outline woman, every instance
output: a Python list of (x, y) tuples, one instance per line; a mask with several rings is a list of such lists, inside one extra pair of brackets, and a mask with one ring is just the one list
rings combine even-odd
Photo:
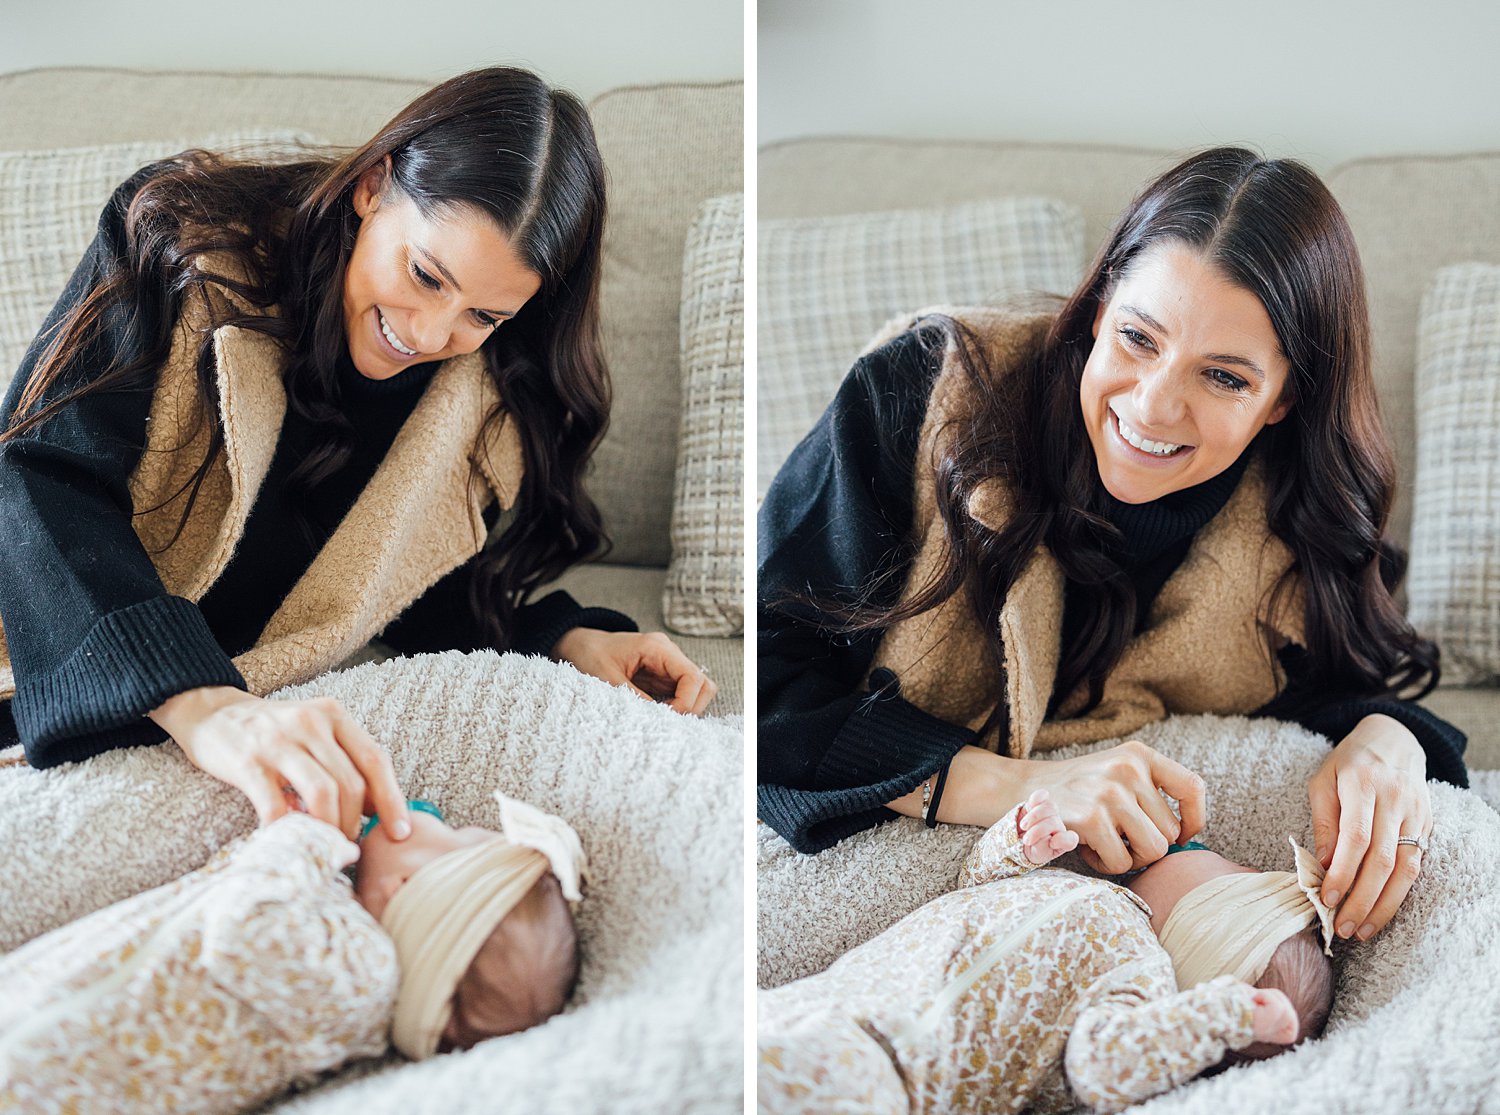
[[(1308, 786), (1327, 901), (1340, 907), (1339, 933), (1367, 938), (1389, 920), (1414, 880), (1431, 820), (1425, 776), (1465, 785), (1462, 734), (1398, 694), (1437, 683), (1437, 648), (1411, 630), (1391, 597), (1404, 557), (1385, 536), (1394, 476), (1373, 393), (1363, 281), (1351, 233), (1331, 194), (1305, 166), (1220, 148), (1190, 158), (1145, 188), (1123, 216), (1080, 286), (1058, 311), (926, 318), (863, 357), (769, 492), (760, 516), (760, 815), (802, 851), (817, 851), (895, 814), (988, 826), (1036, 789), (1047, 789), (1096, 867), (1115, 873), (1152, 862), (1203, 825), (1202, 781), (1136, 741), (1072, 761), (1034, 762), (1032, 751), (1127, 736), (1175, 712), (1260, 713), (1294, 720), (1338, 742)], [(1180, 800), (1180, 825), (1159, 791)]]
[[(0, 412), (0, 533), (8, 540), (0, 561), (0, 698), (0, 732), (22, 742), (31, 765), (43, 768), (171, 735), (196, 765), (245, 792), (265, 824), (297, 803), (354, 837), (362, 811), (378, 810), (397, 834), (409, 831), (405, 803), (384, 752), (336, 702), (264, 700), (262, 694), (329, 669), (375, 635), (403, 652), (490, 647), (549, 655), (697, 714), (716, 687), (662, 634), (640, 635), (625, 615), (578, 605), (560, 591), (528, 603), (533, 590), (606, 545), (601, 519), (581, 480), (606, 423), (610, 395), (596, 330), (605, 172), (582, 104), (525, 71), (495, 68), (461, 75), (422, 95), (349, 156), (276, 165), (236, 162), (196, 150), (145, 168), (114, 192), (90, 249), (27, 355)], [(486, 540), (503, 507), (513, 514), (506, 529)]]

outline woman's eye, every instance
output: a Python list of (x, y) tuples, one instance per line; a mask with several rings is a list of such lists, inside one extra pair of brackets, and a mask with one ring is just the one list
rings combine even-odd
[(1149, 338), (1139, 331), (1127, 326), (1119, 328), (1119, 333), (1126, 338), (1127, 343), (1136, 348), (1148, 349), (1152, 346)]
[(1228, 389), (1235, 391), (1244, 390), (1248, 385), (1246, 381), (1222, 369), (1214, 368), (1209, 373), (1216, 383)]
[(476, 312), (475, 317), (481, 326), (488, 328), (492, 328), (498, 324), (500, 319), (481, 313)]
[(432, 276), (428, 274), (417, 265), (414, 262), (411, 266), (413, 276), (424, 286), (430, 289), (435, 290), (440, 289), (441, 283)]

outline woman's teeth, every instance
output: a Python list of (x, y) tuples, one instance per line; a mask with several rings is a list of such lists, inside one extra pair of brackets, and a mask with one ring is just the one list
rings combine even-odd
[(1149, 440), (1144, 438), (1131, 428), (1116, 414), (1116, 422), (1122, 437), (1136, 448), (1153, 455), (1164, 457), (1173, 455), (1185, 446), (1184, 445)]
[(404, 355), (413, 356), (418, 354), (416, 350), (410, 348), (403, 344), (391, 328), (383, 314), (377, 311), (381, 330), (383, 334), (393, 347)]

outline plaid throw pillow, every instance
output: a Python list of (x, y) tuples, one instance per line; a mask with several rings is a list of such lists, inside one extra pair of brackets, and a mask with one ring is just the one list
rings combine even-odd
[(762, 496), (782, 463), (831, 401), (851, 363), (878, 328), (897, 314), (932, 304), (968, 305), (997, 301), (1029, 292), (1069, 292), (1080, 278), (1084, 262), (1082, 212), (1067, 203), (1042, 198), (994, 199), (941, 209), (760, 221), (758, 234), (757, 487)]
[(1417, 629), (1440, 644), (1445, 684), (1491, 684), (1500, 679), (1500, 265), (1461, 262), (1438, 271), (1423, 298), (1419, 321), (1416, 370), (1417, 446), (1412, 547), (1408, 581), (1409, 617)]
[(744, 221), (743, 194), (734, 194), (706, 200), (688, 234), (684, 256), (681, 337), (683, 388), (675, 491), (671, 523), (672, 556), (663, 593), (663, 614), (668, 628), (689, 635), (737, 635), (743, 631)]

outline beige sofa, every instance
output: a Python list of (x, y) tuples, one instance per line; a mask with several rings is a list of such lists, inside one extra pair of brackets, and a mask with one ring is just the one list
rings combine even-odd
[[(742, 83), (713, 84), (660, 84), (619, 88), (595, 97), (590, 107), (609, 177), (610, 201), (603, 278), (603, 329), (616, 398), (609, 432), (596, 457), (590, 485), (615, 544), (605, 561), (572, 571), (559, 582), (584, 603), (614, 607), (634, 617), (644, 630), (664, 630), (662, 594), (672, 550), (670, 535), (680, 409), (679, 308), (682, 299), (684, 240), (703, 200), (743, 190)], [(0, 176), (5, 173), (4, 154), (144, 141), (199, 141), (210, 137), (269, 131), (294, 132), (340, 146), (361, 142), (429, 83), (385, 78), (273, 74), (156, 73), (94, 68), (59, 68), (0, 74)], [(678, 637), (679, 644), (718, 681), (719, 693), (709, 714), (738, 713), (742, 702), (742, 638)], [(61, 289), (37, 290), (32, 275), (0, 270), (0, 300), (23, 298), (40, 308)]]
[[(1100, 146), (815, 137), (771, 144), (760, 151), (758, 213), (761, 221), (948, 206), (989, 198), (1040, 196), (1070, 202), (1084, 213), (1084, 249), (1091, 255), (1136, 189), (1176, 161), (1177, 152)], [(1437, 268), (1468, 259), (1500, 264), (1500, 152), (1452, 156), (1398, 156), (1362, 159), (1319, 170), (1352, 223), (1368, 280), (1375, 347), (1375, 367), (1385, 421), (1396, 448), (1402, 478), (1393, 523), (1396, 536), (1409, 546), (1412, 517), (1411, 491), (1416, 450), (1413, 381), (1419, 303)], [(1500, 690), (1443, 686), (1424, 703), (1468, 732), (1470, 767), (1500, 768)], [(771, 404), (761, 393), (762, 423)]]

